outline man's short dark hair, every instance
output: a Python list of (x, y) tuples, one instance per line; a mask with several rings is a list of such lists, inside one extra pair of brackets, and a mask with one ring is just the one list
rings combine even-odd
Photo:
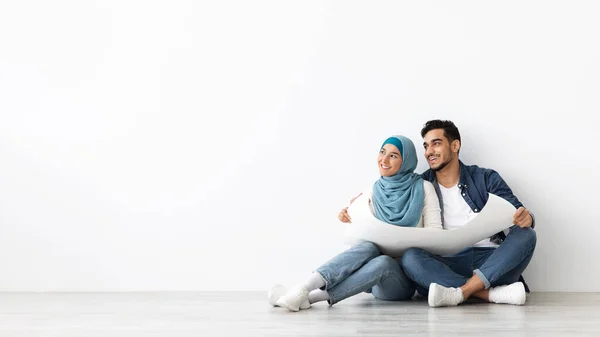
[(430, 120), (425, 123), (421, 131), (422, 139), (430, 131), (436, 129), (444, 129), (444, 135), (449, 141), (451, 144), (455, 140), (461, 141), (461, 137), (458, 129), (452, 121), (446, 120)]

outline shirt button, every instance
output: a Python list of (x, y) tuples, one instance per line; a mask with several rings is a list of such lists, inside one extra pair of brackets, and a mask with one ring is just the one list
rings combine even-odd
[(462, 196), (465, 196), (467, 194), (463, 193), (462, 192)]
[(459, 189), (461, 187), (463, 186), (460, 184), (458, 184)]
[(478, 209), (473, 210), (476, 212), (478, 212)]

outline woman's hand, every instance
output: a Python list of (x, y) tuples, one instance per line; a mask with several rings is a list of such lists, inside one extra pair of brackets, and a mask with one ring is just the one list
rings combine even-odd
[(356, 199), (362, 195), (362, 193), (359, 194), (359, 195), (351, 199), (350, 204), (352, 204)]
[(347, 207), (343, 209), (341, 209), (343, 210), (339, 213), (338, 218), (341, 222), (346, 223), (351, 223), (351, 220), (349, 215), (347, 211), (348, 207)]
[[(348, 207), (346, 207), (339, 213), (338, 218), (341, 222), (347, 223), (351, 223), (351, 220), (349, 215), (347, 211)], [(350, 204), (352, 204), (356, 199), (362, 195), (362, 193), (351, 199)]]

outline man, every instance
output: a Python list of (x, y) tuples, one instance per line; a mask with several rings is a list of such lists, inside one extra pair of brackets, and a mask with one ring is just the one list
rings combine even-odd
[(533, 214), (526, 209), (496, 171), (475, 166), (464, 165), (458, 158), (461, 145), (460, 133), (452, 121), (432, 120), (426, 123), (421, 131), (424, 141), (425, 157), (431, 169), (423, 173), (423, 178), (433, 183), (440, 201), (444, 229), (453, 229), (464, 225), (476, 216), (488, 200), (488, 192), (508, 200), (517, 209), (513, 218), (513, 224), (507, 236), (502, 232), (488, 239), (483, 240), (455, 255), (447, 256), (439, 256), (417, 248), (407, 249), (402, 258), (402, 266), (407, 276), (416, 282), (418, 291), (427, 296), (429, 305), (433, 307), (458, 305), (473, 296), (489, 302), (524, 305), (526, 297), (526, 287), (521, 276), (532, 257), (536, 243), (536, 235), (533, 229), (534, 221)]

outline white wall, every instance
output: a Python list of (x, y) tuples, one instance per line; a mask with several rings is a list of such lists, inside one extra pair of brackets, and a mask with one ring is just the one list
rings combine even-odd
[(428, 118), (454, 119), (463, 133), (462, 161), (496, 168), (537, 218), (538, 249), (525, 276), (535, 291), (600, 291), (600, 273), (595, 263), (600, 226), (598, 219), (598, 123), (600, 79), (599, 6), (595, 1), (412, 2), (382, 1), (71, 1), (3, 1), (0, 10), (0, 291), (263, 290), (275, 282), (295, 282), (344, 247), (336, 215), (351, 197), (378, 177), (374, 158), (382, 140), (392, 133), (403, 133), (420, 144), (419, 129)]

